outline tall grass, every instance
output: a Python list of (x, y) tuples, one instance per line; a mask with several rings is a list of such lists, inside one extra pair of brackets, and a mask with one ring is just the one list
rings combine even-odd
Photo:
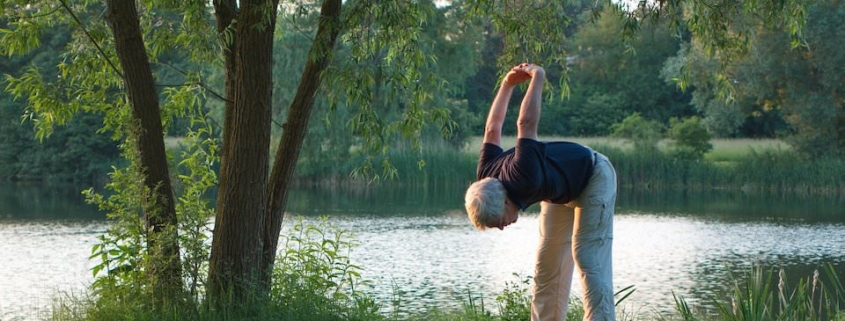
[(691, 306), (680, 296), (675, 296), (676, 309), (683, 321), (714, 320), (739, 321), (783, 320), (845, 320), (845, 315), (842, 311), (845, 300), (845, 290), (833, 267), (828, 264), (816, 269), (812, 276), (807, 276), (791, 286), (783, 270), (776, 274), (772, 271), (763, 271), (760, 267), (741, 277), (735, 277), (735, 286), (728, 292), (720, 295), (715, 293), (712, 300), (715, 311), (698, 310)]
[[(421, 152), (402, 149), (394, 149), (370, 161), (375, 165), (388, 164), (393, 167), (395, 176), (383, 175), (375, 168), (376, 174), (382, 175), (378, 183), (434, 187), (466, 185), (475, 179), (478, 153), (472, 154), (453, 148), (444, 146), (433, 148), (426, 148)], [(365, 163), (366, 159), (362, 156), (348, 159), (346, 163), (332, 166), (321, 166), (319, 170), (313, 170), (298, 173), (299, 183), (304, 184), (328, 185), (347, 184), (364, 184), (370, 182), (369, 177), (353, 177), (356, 167)], [(318, 166), (308, 166), (313, 168)]]
[[(682, 159), (660, 149), (649, 151), (634, 150), (629, 142), (619, 139), (598, 137), (594, 138), (552, 138), (579, 142), (608, 155), (616, 168), (621, 186), (640, 189), (739, 190), (750, 193), (801, 195), (824, 195), (845, 196), (845, 159), (832, 157), (816, 158), (802, 156), (778, 140), (713, 140), (714, 149), (699, 160)], [(420, 152), (394, 149), (373, 162), (380, 163), (386, 160), (395, 168), (396, 176), (381, 183), (423, 186), (434, 188), (464, 186), (475, 179), (480, 139), (475, 137), (468, 146), (462, 149), (456, 149), (443, 146), (432, 146)], [(329, 166), (320, 171), (304, 174), (301, 181), (355, 184), (363, 181), (349, 176), (349, 172), (364, 159), (350, 159), (348, 164), (340, 166)], [(503, 147), (510, 148), (517, 140), (513, 137), (504, 137)]]
[(797, 195), (845, 195), (845, 160), (838, 158), (831, 158), (808, 159), (790, 151), (774, 151), (750, 152), (743, 156), (732, 161), (715, 162), (704, 159), (696, 161), (677, 159), (665, 153), (627, 151), (611, 148), (598, 148), (610, 157), (618, 173), (621, 185), (646, 189), (690, 189), (694, 190), (711, 189), (741, 190), (750, 193), (765, 193)]

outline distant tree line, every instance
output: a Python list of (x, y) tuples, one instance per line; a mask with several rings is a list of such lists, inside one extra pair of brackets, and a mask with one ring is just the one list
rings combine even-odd
[[(26, 101), (17, 98), (4, 91), (0, 99), (0, 181), (42, 181), (65, 182), (87, 182), (104, 181), (105, 176), (120, 159), (120, 151), (109, 133), (100, 131), (103, 126), (103, 116), (97, 114), (81, 113), (63, 126), (57, 127), (54, 134), (40, 139), (33, 128), (31, 112), (26, 109)], [(56, 28), (40, 36), (40, 41), (45, 44), (38, 51), (23, 55), (11, 56), (0, 60), (0, 72), (5, 75), (20, 75), (25, 68), (36, 68), (54, 72), (56, 64), (62, 60), (62, 53), (70, 38), (70, 31), (60, 28)]]

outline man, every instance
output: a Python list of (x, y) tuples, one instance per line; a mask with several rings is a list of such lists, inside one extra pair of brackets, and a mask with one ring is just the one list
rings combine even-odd
[[(539, 142), (537, 132), (545, 74), (544, 68), (531, 64), (524, 63), (512, 68), (504, 78), (488, 114), (477, 173), (477, 181), (467, 189), (465, 204), (469, 218), (478, 229), (491, 228), (501, 229), (517, 221), (518, 211), (538, 202), (542, 203), (539, 218), (540, 239), (536, 262), (531, 313), (531, 321), (565, 320), (574, 266), (578, 266), (583, 287), (584, 320), (615, 320), (612, 275), (612, 232), (617, 183), (615, 169), (605, 156), (579, 144), (568, 142)], [(501, 132), (508, 104), (514, 87), (530, 80), (528, 88), (520, 107), (518, 118), (518, 138), (515, 148), (504, 151), (501, 147)]]

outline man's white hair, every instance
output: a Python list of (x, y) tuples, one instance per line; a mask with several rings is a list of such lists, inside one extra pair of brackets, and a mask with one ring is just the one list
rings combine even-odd
[(501, 219), (505, 211), (505, 202), (506, 192), (504, 186), (498, 179), (489, 177), (472, 183), (467, 190), (465, 197), (465, 205), (469, 219), (477, 229), (484, 230), (488, 222)]

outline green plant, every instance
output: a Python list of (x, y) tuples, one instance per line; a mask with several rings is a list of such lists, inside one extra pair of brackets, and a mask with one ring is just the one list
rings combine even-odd
[(630, 139), (633, 143), (635, 149), (645, 151), (657, 151), (657, 145), (662, 135), (662, 125), (656, 121), (651, 120), (647, 120), (638, 113), (634, 113), (623, 120), (622, 122), (611, 125), (612, 137), (620, 137)]
[(670, 118), (670, 126), (667, 132), (667, 136), (674, 141), (670, 145), (670, 152), (678, 158), (694, 160), (699, 160), (703, 158), (703, 155), (713, 149), (713, 145), (710, 143), (711, 135), (704, 126), (700, 118), (695, 116), (681, 120), (674, 118)]
[(186, 282), (187, 291), (194, 301), (199, 301), (202, 288), (208, 269), (208, 259), (210, 252), (207, 245), (208, 239), (211, 234), (210, 221), (214, 214), (214, 209), (208, 197), (209, 190), (216, 186), (218, 181), (215, 169), (216, 165), (219, 161), (218, 142), (212, 126), (207, 117), (195, 117), (201, 113), (198, 110), (190, 115), (191, 126), (188, 130), (185, 149), (181, 151), (181, 160), (176, 168), (182, 172), (177, 175), (180, 192), (177, 197), (176, 209), (179, 225), (179, 241), (183, 251), (182, 270)]
[(502, 321), (509, 321), (528, 320), (530, 316), (531, 297), (529, 292), (529, 288), (532, 278), (529, 276), (521, 276), (515, 273), (514, 276), (520, 281), (512, 282), (506, 282), (506, 286), (502, 293), (495, 298), (498, 305), (500, 317)]
[(300, 217), (297, 222), (282, 240), (283, 245), (276, 262), (271, 293), (271, 300), (278, 305), (283, 314), (293, 320), (318, 320), (322, 319), (333, 320), (338, 316), (344, 316), (349, 320), (375, 320), (383, 318), (378, 314), (380, 307), (371, 296), (365, 293), (361, 288), (368, 285), (368, 281), (362, 279), (360, 272), (361, 268), (350, 262), (349, 255), (356, 243), (350, 233), (329, 224), (327, 219), (323, 218), (315, 224), (308, 224)]
[[(134, 161), (137, 157), (132, 148), (125, 148), (133, 144), (129, 138), (124, 145), (124, 156), (131, 164), (124, 169), (115, 168), (110, 175), (111, 181), (105, 186), (111, 193), (107, 196), (90, 189), (84, 192), (87, 202), (98, 206), (100, 210), (105, 211), (110, 221), (109, 227), (92, 249), (91, 259), (100, 260), (92, 269), (95, 279), (91, 287), (94, 294), (106, 300), (116, 297), (134, 298), (142, 302), (151, 302), (158, 299), (149, 290), (156, 281), (146, 266), (149, 262), (163, 258), (150, 256), (149, 247), (158, 243), (151, 239), (144, 223), (144, 215), (155, 215), (155, 213), (144, 213), (141, 201), (145, 198), (137, 196), (150, 192), (143, 185), (143, 175), (136, 170), (137, 166)], [(211, 126), (198, 108), (186, 112), (192, 122), (177, 169), (182, 172), (177, 178), (179, 182), (175, 206), (179, 224), (176, 233), (164, 233), (160, 235), (176, 235), (182, 248), (180, 275), (187, 282), (185, 291), (195, 302), (199, 300), (202, 290), (202, 283), (205, 278), (209, 253), (205, 242), (210, 234), (209, 221), (214, 212), (206, 195), (208, 190), (217, 184), (217, 179), (214, 168), (218, 160), (217, 143)], [(174, 293), (174, 297), (181, 299), (181, 293)]]
[[(140, 183), (142, 179), (138, 173), (131, 169), (131, 163), (128, 168), (122, 169), (114, 168), (110, 176), (111, 181), (106, 185), (106, 189), (114, 192), (107, 197), (97, 192), (92, 188), (83, 192), (88, 203), (97, 205), (100, 210), (106, 212), (110, 222), (107, 231), (98, 237), (98, 243), (93, 246), (90, 259), (100, 261), (91, 268), (95, 279), (91, 286), (92, 292), (96, 295), (114, 292), (110, 295), (130, 296), (138, 295), (145, 285), (143, 263), (147, 259), (146, 242), (142, 212), (141, 198), (136, 196), (146, 193)], [(131, 156), (130, 149), (124, 148), (124, 153)]]
[[(721, 320), (741, 321), (760, 320), (837, 320), (843, 318), (842, 306), (845, 295), (842, 283), (831, 264), (826, 264), (815, 270), (812, 276), (799, 280), (794, 287), (790, 287), (785, 272), (781, 269), (776, 275), (771, 271), (764, 271), (760, 266), (745, 274), (744, 278), (734, 277), (734, 288), (723, 296), (714, 296), (713, 303)], [(711, 317), (698, 313), (679, 295), (673, 293), (676, 309), (684, 321), (707, 320)]]

